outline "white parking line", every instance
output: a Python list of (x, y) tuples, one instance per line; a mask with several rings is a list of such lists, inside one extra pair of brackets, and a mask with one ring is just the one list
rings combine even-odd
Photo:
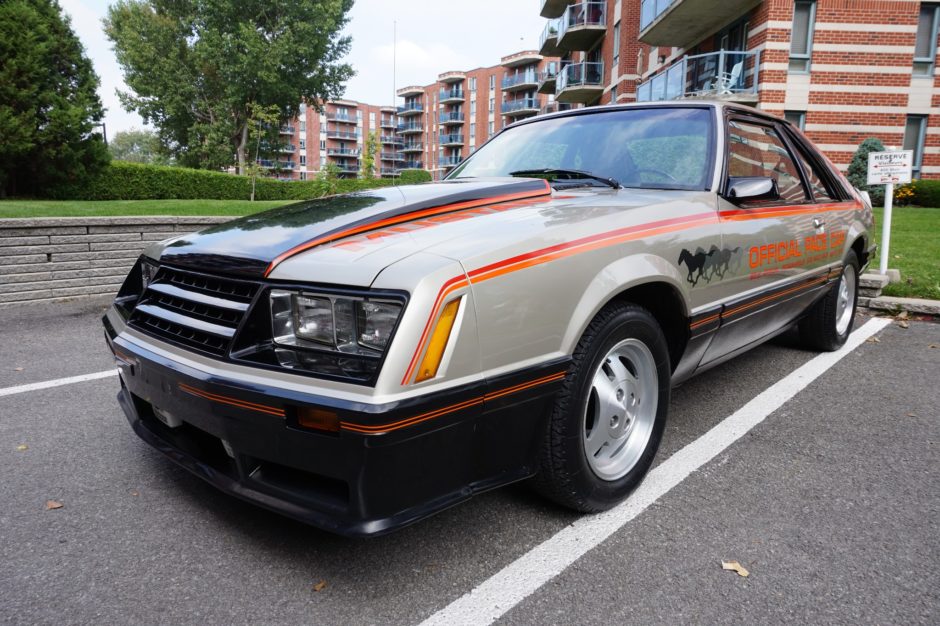
[(890, 319), (874, 318), (853, 333), (840, 351), (821, 354), (762, 392), (734, 413), (652, 470), (632, 495), (622, 504), (604, 513), (580, 518), (423, 622), (421, 626), (442, 625), (475, 625), (492, 623), (637, 516), (692, 473), (719, 454), (856, 348), (890, 323)]
[(23, 393), (77, 383), (106, 378), (118, 375), (118, 369), (104, 371), (82, 375), (57, 379), (46, 381), (10, 387), (0, 389), (0, 397)]

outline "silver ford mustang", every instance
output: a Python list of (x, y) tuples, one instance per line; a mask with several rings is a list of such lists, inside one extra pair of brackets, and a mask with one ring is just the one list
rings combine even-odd
[(336, 533), (372, 536), (402, 527), (491, 488), (525, 479), (560, 504), (585, 512), (603, 511), (626, 498), (649, 470), (664, 430), (671, 387), (796, 325), (808, 348), (836, 350), (852, 330), (860, 270), (871, 256), (872, 207), (796, 129), (777, 118), (740, 106), (698, 102), (589, 108), (526, 120), (505, 129), (456, 168), (444, 182), (386, 188), (298, 203), (163, 242), (145, 250), (104, 318), (107, 341), (121, 370), (119, 401), (136, 433), (175, 462), (230, 494)]

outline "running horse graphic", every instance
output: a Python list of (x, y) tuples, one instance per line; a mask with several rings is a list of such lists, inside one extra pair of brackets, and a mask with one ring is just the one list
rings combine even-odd
[(709, 254), (699, 246), (694, 254), (684, 248), (680, 254), (678, 262), (681, 266), (684, 262), (688, 269), (687, 281), (694, 287), (704, 275), (705, 265), (708, 260)]
[(678, 264), (685, 264), (688, 270), (687, 280), (694, 288), (702, 278), (708, 284), (716, 276), (720, 279), (724, 278), (727, 272), (733, 271), (739, 263), (732, 261), (739, 261), (741, 248), (737, 247), (733, 249), (721, 249), (713, 244), (707, 252), (701, 247), (697, 248), (695, 254), (684, 248), (680, 254)]

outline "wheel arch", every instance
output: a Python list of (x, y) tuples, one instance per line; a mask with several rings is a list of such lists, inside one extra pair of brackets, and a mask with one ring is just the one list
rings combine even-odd
[(672, 370), (676, 367), (685, 349), (688, 339), (690, 307), (682, 279), (674, 265), (655, 255), (643, 254), (620, 259), (603, 268), (595, 277), (582, 295), (563, 340), (563, 349), (570, 354), (590, 323), (603, 308), (614, 302), (630, 302), (644, 307), (650, 312), (660, 325), (667, 340)]

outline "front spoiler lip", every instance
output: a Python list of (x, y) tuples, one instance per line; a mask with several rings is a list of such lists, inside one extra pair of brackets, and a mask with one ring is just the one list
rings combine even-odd
[(424, 503), (419, 507), (407, 510), (388, 517), (358, 520), (348, 520), (285, 500), (252, 488), (237, 480), (217, 471), (168, 443), (155, 433), (140, 419), (128, 390), (123, 387), (116, 397), (135, 433), (144, 441), (179, 466), (223, 492), (271, 511), (332, 533), (351, 538), (381, 536), (397, 530), (465, 501), (475, 494), (498, 485), (473, 487), (469, 486)]

